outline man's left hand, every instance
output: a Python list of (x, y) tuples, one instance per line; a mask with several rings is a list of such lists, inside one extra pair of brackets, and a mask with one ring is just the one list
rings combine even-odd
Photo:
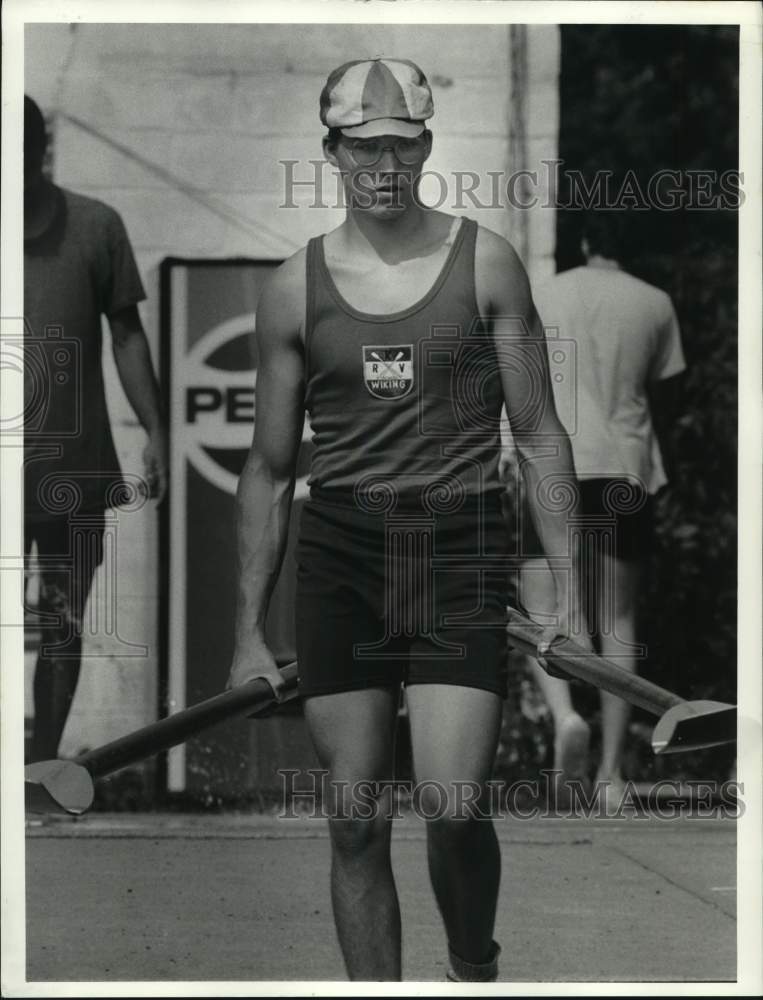
[(579, 611), (571, 615), (568, 606), (557, 608), (556, 617), (556, 624), (545, 627), (537, 646), (538, 652), (537, 658), (540, 665), (549, 675), (569, 680), (570, 675), (553, 665), (545, 656), (554, 642), (560, 638), (570, 638), (580, 646), (584, 651), (593, 653), (594, 649), (591, 637), (585, 627), (586, 617)]

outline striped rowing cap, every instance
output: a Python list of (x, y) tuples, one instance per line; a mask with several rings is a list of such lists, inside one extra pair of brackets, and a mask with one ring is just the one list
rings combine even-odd
[(434, 114), (431, 90), (423, 72), (416, 64), (408, 60), (378, 58), (371, 60), (359, 60), (347, 62), (333, 71), (329, 76), (320, 97), (320, 118), (325, 126), (343, 129), (347, 134), (360, 137), (384, 134), (419, 135), (423, 130), (425, 121)]

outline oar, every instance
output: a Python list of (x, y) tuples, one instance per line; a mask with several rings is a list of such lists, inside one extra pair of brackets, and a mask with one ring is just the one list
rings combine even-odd
[[(625, 669), (612, 661), (588, 652), (569, 638), (559, 638), (543, 656), (554, 667), (575, 678), (612, 693), (658, 717), (652, 738), (652, 747), (655, 754), (703, 749), (737, 741), (737, 706), (709, 700), (687, 700)], [(544, 631), (542, 627), (514, 609), (508, 609), (507, 628), (510, 643), (528, 655), (537, 656), (537, 647)]]
[[(192, 706), (97, 748), (90, 750), (71, 760), (51, 760), (30, 764), (25, 769), (25, 797), (27, 810), (34, 812), (62, 811), (74, 815), (83, 814), (92, 804), (94, 793), (94, 780), (183, 742), (207, 728), (239, 716), (260, 714), (274, 705), (277, 700), (269, 683), (263, 678), (259, 678)], [(280, 669), (285, 681), (281, 702), (290, 700), (297, 695), (297, 664), (293, 663)]]

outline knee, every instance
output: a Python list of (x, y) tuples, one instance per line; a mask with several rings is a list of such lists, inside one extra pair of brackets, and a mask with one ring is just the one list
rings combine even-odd
[(345, 860), (365, 859), (375, 854), (383, 853), (389, 849), (389, 821), (384, 816), (375, 816), (369, 819), (350, 816), (346, 817), (333, 817), (329, 822), (332, 845), (335, 854)]
[(46, 580), (41, 584), (37, 611), (41, 614), (40, 629), (46, 640), (45, 644), (70, 640), (76, 640), (81, 637), (82, 615), (75, 607), (70, 591), (57, 580)]
[(331, 790), (323, 803), (328, 805), (329, 824), (332, 842), (335, 852), (348, 858), (365, 856), (376, 851), (383, 850), (389, 845), (391, 816), (390, 789), (368, 782), (349, 785), (339, 783), (340, 791)]
[(487, 830), (490, 825), (490, 821), (486, 819), (480, 819), (473, 816), (460, 816), (448, 815), (427, 821), (427, 833), (430, 846), (439, 851), (451, 855), (460, 855), (471, 853), (476, 847), (482, 843), (482, 836)]
[(39, 609), (50, 614), (57, 614), (67, 618), (71, 617), (71, 595), (69, 587), (56, 577), (44, 577), (40, 585), (38, 603)]
[(479, 829), (479, 824), (488, 820), (484, 789), (476, 782), (464, 782), (441, 785), (435, 782), (423, 782), (418, 789), (418, 799), (415, 803), (417, 813), (426, 820), (430, 842), (441, 844), (449, 849), (456, 849), (472, 841)]

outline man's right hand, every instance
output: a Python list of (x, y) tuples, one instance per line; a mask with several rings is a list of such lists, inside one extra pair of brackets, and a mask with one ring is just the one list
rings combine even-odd
[(231, 689), (242, 685), (259, 678), (264, 678), (270, 685), (278, 701), (282, 701), (284, 685), (284, 679), (271, 652), (265, 645), (257, 644), (243, 649), (236, 649), (228, 679), (225, 689)]

